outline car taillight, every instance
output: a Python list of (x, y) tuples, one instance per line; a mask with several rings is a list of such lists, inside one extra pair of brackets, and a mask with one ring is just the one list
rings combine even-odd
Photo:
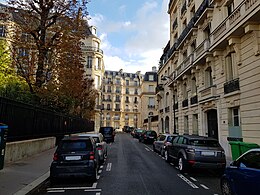
[(90, 160), (94, 160), (95, 159), (94, 152), (90, 152), (90, 157), (89, 158)]
[(56, 153), (54, 153), (53, 160), (56, 161), (58, 160), (58, 154)]
[(196, 163), (195, 162), (194, 160), (189, 160), (188, 163), (192, 165)]
[(98, 146), (97, 149), (98, 150), (102, 150), (102, 146)]

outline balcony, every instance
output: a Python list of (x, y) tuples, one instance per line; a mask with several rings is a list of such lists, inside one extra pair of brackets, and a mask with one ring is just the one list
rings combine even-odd
[(185, 59), (184, 60), (176, 69), (177, 74), (176, 77), (178, 77), (182, 75), (185, 71), (185, 70), (189, 69), (189, 66), (190, 68), (193, 62), (193, 54), (191, 54)]
[(115, 102), (121, 102), (121, 100), (120, 99), (116, 99)]
[(110, 108), (106, 108), (107, 111), (108, 109), (108, 111), (112, 109)]
[(160, 93), (159, 92), (164, 90), (163, 84), (159, 84), (156, 88), (156, 93)]
[(134, 101), (134, 104), (138, 104), (138, 101)]
[(185, 14), (184, 13), (187, 9), (186, 0), (182, 6), (181, 11), (181, 15)]
[(188, 107), (188, 99), (186, 99), (182, 101), (182, 107), (185, 108), (183, 107)]
[(163, 109), (159, 109), (161, 110), (158, 112), (163, 113), (164, 112)]
[(111, 93), (112, 91), (111, 90), (107, 90), (107, 93)]
[(120, 117), (114, 117), (114, 120), (118, 121), (119, 119), (120, 121)]
[(202, 58), (206, 56), (204, 55), (207, 55), (209, 51), (210, 43), (209, 39), (207, 39), (203, 41), (194, 51), (194, 64), (195, 64), (199, 63)]
[(111, 118), (109, 117), (107, 117), (106, 120), (111, 120)]
[(129, 119), (129, 117), (126, 117), (125, 120), (128, 121)]
[(130, 101), (129, 100), (125, 100), (125, 103), (130, 103)]
[(155, 109), (155, 105), (148, 105), (148, 109)]
[(173, 23), (172, 26), (172, 30), (174, 30), (178, 27), (177, 18), (176, 18)]
[(120, 108), (116, 108), (116, 109), (113, 110), (115, 111), (119, 111), (120, 113)]
[(138, 109), (133, 109), (133, 112), (138, 112)]
[(115, 93), (121, 93), (121, 91), (117, 90), (116, 89)]
[(199, 103), (198, 102), (198, 96), (196, 95), (190, 98), (190, 103), (191, 105)]
[(224, 94), (226, 94), (236, 91), (240, 90), (239, 80), (238, 78), (233, 80), (232, 80), (225, 83), (224, 84)]
[(211, 47), (213, 48), (223, 42), (229, 37), (233, 35), (238, 36), (244, 34), (244, 29), (245, 18), (248, 18), (247, 22), (259, 22), (259, 17), (256, 15), (259, 13), (260, 7), (260, 1), (258, 0), (243, 0), (227, 18), (220, 24), (214, 29), (210, 37), (211, 39)]
[(125, 112), (130, 112), (130, 109), (125, 109)]
[(211, 100), (211, 99), (216, 97), (216, 85), (212, 85), (212, 86), (206, 88), (200, 91), (199, 93), (200, 99), (199, 97), (200, 101), (201, 102), (207, 100)]
[(99, 52), (99, 53), (103, 54), (103, 51), (99, 48), (91, 46), (82, 46), (81, 49), (82, 47), (82, 51), (93, 52)]

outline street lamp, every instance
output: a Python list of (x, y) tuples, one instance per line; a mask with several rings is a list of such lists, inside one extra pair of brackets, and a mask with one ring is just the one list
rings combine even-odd
[[(174, 121), (174, 132), (172, 133), (177, 134), (176, 125), (176, 119), (175, 104), (175, 93), (173, 96), (173, 107)], [(167, 76), (165, 76), (160, 79), (163, 81), (167, 81), (169, 79), (171, 83), (175, 81), (174, 78)], [(174, 84), (172, 86), (174, 92), (175, 88), (174, 90)]]

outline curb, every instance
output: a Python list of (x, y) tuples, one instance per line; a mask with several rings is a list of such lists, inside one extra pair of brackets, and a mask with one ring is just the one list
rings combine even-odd
[(47, 172), (43, 175), (35, 180), (31, 183), (26, 186), (17, 192), (13, 194), (15, 195), (23, 195), (32, 193), (35, 189), (36, 188), (40, 187), (49, 177), (50, 173), (49, 171)]

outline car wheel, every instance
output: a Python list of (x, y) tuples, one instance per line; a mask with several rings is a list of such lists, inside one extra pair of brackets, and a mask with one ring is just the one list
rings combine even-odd
[(164, 153), (165, 161), (167, 162), (171, 162), (168, 151), (166, 149)]
[(184, 155), (180, 155), (178, 159), (178, 167), (181, 173), (183, 173), (187, 171), (187, 165), (185, 164), (185, 160), (183, 156)]
[(53, 177), (50, 177), (50, 185), (52, 186), (56, 184), (57, 184), (57, 179)]
[(228, 183), (227, 179), (223, 179), (221, 182), (221, 190), (223, 195), (233, 195), (229, 182)]

